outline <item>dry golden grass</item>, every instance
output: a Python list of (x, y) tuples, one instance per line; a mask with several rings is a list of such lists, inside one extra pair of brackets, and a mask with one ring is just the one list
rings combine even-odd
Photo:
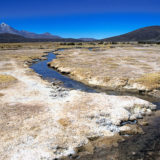
[(0, 43), (0, 50), (8, 50), (8, 49), (12, 50), (23, 49), (50, 49), (54, 48), (54, 43), (52, 42), (36, 42), (34, 43)]
[(3, 88), (5, 88), (16, 82), (18, 80), (16, 78), (10, 75), (5, 75), (1, 74), (0, 77), (0, 86), (1, 90)]
[(0, 93), (0, 97), (4, 96), (4, 94), (2, 93)]
[(5, 83), (12, 82), (16, 80), (16, 78), (10, 75), (0, 75), (0, 83)]
[[(48, 52), (52, 51), (49, 49), (19, 49), (17, 50), (0, 50), (0, 57), (1, 55), (0, 61), (15, 61), (19, 64), (23, 64), (22, 65), (26, 62), (32, 62), (33, 59), (45, 59), (44, 55), (47, 55), (47, 51)], [(10, 68), (12, 64), (8, 65), (5, 64), (0, 68), (4, 70), (5, 68), (7, 69), (10, 65)]]
[(153, 89), (160, 88), (160, 73), (149, 73), (147, 74), (146, 74), (139, 78), (135, 80), (136, 82), (142, 84), (148, 88), (149, 89)]
[(151, 70), (152, 68), (150, 65), (146, 64), (143, 64), (139, 65), (141, 68), (145, 70), (146, 69), (147, 70)]
[[(68, 74), (74, 79), (78, 80), (88, 85), (102, 86), (111, 87), (111, 88), (115, 86), (121, 87), (125, 86), (126, 82), (139, 77), (142, 77), (144, 73), (159, 72), (160, 65), (159, 61), (160, 55), (158, 54), (160, 50), (160, 46), (141, 46), (137, 44), (107, 44), (105, 45), (100, 43), (99, 48), (95, 48), (91, 50), (77, 49), (70, 49), (58, 52), (57, 59), (50, 62), (50, 67), (56, 67), (60, 72), (64, 73), (69, 70)], [(157, 81), (150, 75), (152, 78), (152, 80), (143, 80), (143, 78), (139, 78), (139, 84), (141, 83), (147, 87), (154, 88), (158, 88), (159, 84), (156, 85)], [(122, 79), (126, 79), (123, 84)], [(107, 82), (110, 81), (110, 83)], [(151, 53), (152, 50), (152, 55)]]
[[(8, 43), (4, 44), (0, 44), (0, 53), (1, 57), (0, 61), (6, 61), (11, 60), (15, 61), (19, 64), (23, 65), (26, 61), (30, 63), (33, 59), (44, 58), (43, 56), (45, 52), (49, 52), (55, 50), (59, 48), (68, 48), (67, 50), (61, 51), (57, 51), (58, 55), (56, 60), (55, 60), (50, 63), (51, 67), (54, 67), (61, 72), (69, 74), (73, 78), (81, 81), (87, 84), (90, 82), (95, 84), (101, 82), (102, 84), (107, 82), (117, 77), (117, 78), (126, 77), (130, 79), (136, 78), (141, 76), (145, 73), (155, 72), (159, 72), (158, 68), (160, 67), (159, 63), (160, 57), (158, 53), (160, 49), (158, 46), (151, 46), (147, 47), (143, 46), (143, 47), (136, 44), (120, 44), (122, 43), (115, 44), (105, 43), (101, 44), (95, 43), (81, 43), (81, 45), (78, 43), (74, 43), (74, 45), (67, 45), (62, 43), (46, 42), (42, 42), (38, 43), (14, 43), (10, 44)], [(151, 86), (150, 88), (155, 87), (154, 83), (151, 85), (149, 84), (151, 80), (145, 81), (141, 80), (144, 78), (139, 78), (140, 83), (146, 83), (146, 86)], [(10, 69), (8, 65), (1, 68), (1, 70)], [(88, 48), (92, 48), (92, 51), (88, 50)], [(77, 47), (82, 49), (74, 49)]]
[(58, 120), (58, 123), (64, 127), (66, 127), (70, 125), (71, 123), (69, 119), (67, 118), (62, 118)]
[(109, 67), (113, 69), (114, 69), (118, 68), (119, 64), (112, 62), (108, 63), (110, 66)]
[(121, 60), (127, 61), (132, 62), (130, 61), (135, 62), (136, 59), (134, 57), (128, 56), (123, 56), (125, 57), (121, 57)]

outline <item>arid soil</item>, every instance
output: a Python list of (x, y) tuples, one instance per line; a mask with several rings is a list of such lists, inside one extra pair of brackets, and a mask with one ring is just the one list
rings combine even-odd
[(138, 46), (139, 45), (127, 45), (123, 46), (117, 45), (110, 47), (108, 47), (90, 50), (84, 49), (74, 49), (61, 51), (57, 52), (57, 59), (53, 60), (49, 65), (49, 66), (54, 68), (63, 73), (67, 74), (71, 77), (88, 85), (98, 87), (105, 90), (115, 90), (128, 91), (147, 94), (152, 95), (156, 97), (160, 97), (160, 47), (159, 45)]
[[(20, 49), (18, 50), (1, 50), (0, 53), (0, 129), (0, 159), (5, 160), (51, 160), (65, 156), (75, 155), (85, 148), (85, 151), (92, 154), (94, 150), (93, 143), (97, 146), (102, 144), (111, 146), (116, 144), (120, 141), (124, 141), (120, 134), (132, 134), (143, 133), (142, 128), (137, 125), (128, 125), (127, 123), (133, 122), (138, 119), (152, 114), (156, 107), (154, 104), (135, 97), (125, 96), (117, 96), (107, 95), (104, 93), (91, 93), (75, 90), (71, 90), (58, 86), (52, 86), (52, 84), (42, 79), (29, 68), (28, 64), (32, 59), (45, 58), (41, 55), (45, 55), (48, 49)], [(59, 96), (53, 97), (52, 92), (62, 92), (61, 95), (65, 92), (65, 96)]]

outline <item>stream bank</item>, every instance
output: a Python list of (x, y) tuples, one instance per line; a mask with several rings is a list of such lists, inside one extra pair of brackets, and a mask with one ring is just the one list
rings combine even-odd
[(129, 48), (121, 47), (106, 49), (102, 51), (93, 51), (85, 49), (73, 49), (54, 52), (58, 56), (54, 60), (47, 64), (52, 68), (63, 74), (67, 74), (70, 78), (83, 83), (94, 88), (100, 89), (102, 91), (111, 91), (130, 94), (140, 95), (145, 96), (154, 97), (158, 99), (160, 98), (160, 89), (159, 91), (160, 83), (160, 65), (159, 61), (160, 55), (158, 54), (160, 49), (157, 47), (149, 46), (151, 47), (138, 47)]
[[(105, 138), (100, 140), (104, 142), (99, 145), (101, 146), (97, 147), (96, 145), (100, 143), (98, 138), (97, 140), (92, 140), (92, 144), (91, 147), (93, 151), (93, 153), (87, 153), (88, 151), (86, 153), (85, 147), (79, 150), (78, 151), (75, 155), (70, 155), (69, 157), (61, 158), (64, 160), (72, 159), (89, 160), (98, 160), (96, 159), (103, 160), (109, 159), (114, 160), (147, 160), (157, 160), (160, 156), (159, 154), (160, 150), (160, 143), (159, 139), (160, 135), (160, 111), (156, 111), (152, 116), (146, 116), (143, 120), (139, 120), (137, 124), (137, 125), (142, 127), (144, 132), (144, 134), (140, 134), (132, 135), (128, 136), (127, 134), (122, 136), (124, 140), (121, 140), (116, 146), (112, 146), (112, 143), (114, 144), (113, 140), (110, 145), (111, 146), (113, 147), (105, 147), (104, 143), (106, 143), (105, 142)], [(56, 79), (63, 82), (64, 86), (65, 87), (74, 89), (78, 89), (82, 91), (88, 92), (92, 92), (92, 93), (96, 92), (95, 90), (89, 87), (60, 74), (56, 71), (52, 69), (48, 68), (47, 63), (56, 57), (54, 54), (50, 53), (48, 55), (48, 59), (44, 61), (39, 61), (39, 62), (32, 65), (31, 68), (45, 79), (50, 79), (48, 80), (53, 81)], [(160, 108), (160, 103), (155, 100), (148, 99), (148, 100), (154, 102), (158, 102), (156, 103)], [(150, 125), (141, 125), (143, 122), (143, 124), (146, 122)], [(115, 95), (116, 93), (115, 92), (111, 92), (111, 94)], [(147, 97), (144, 98), (142, 94), (143, 99), (147, 99)]]

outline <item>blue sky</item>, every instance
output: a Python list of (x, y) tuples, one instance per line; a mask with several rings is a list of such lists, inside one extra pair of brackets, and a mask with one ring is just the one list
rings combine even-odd
[(77, 38), (84, 37), (103, 38), (121, 34), (139, 28), (147, 26), (156, 25), (160, 25), (160, 0), (34, 0), (30, 1), (16, 0), (13, 1), (9, 0), (5, 0), (0, 3), (0, 22), (4, 21), (6, 23), (17, 29), (30, 31), (38, 33), (49, 32), (55, 35), (59, 35), (63, 37), (70, 37)]

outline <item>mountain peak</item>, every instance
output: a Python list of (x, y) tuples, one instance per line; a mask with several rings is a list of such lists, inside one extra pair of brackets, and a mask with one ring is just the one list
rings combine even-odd
[(49, 33), (48, 32), (43, 34), (39, 34), (35, 33), (22, 30), (20, 31), (13, 28), (7, 24), (3, 22), (0, 24), (0, 34), (5, 33), (15, 34), (18, 35), (22, 36), (26, 38), (30, 38), (43, 39), (57, 39), (61, 38), (61, 37), (53, 35)]
[(7, 24), (3, 22), (3, 23), (0, 24), (0, 33), (5, 33), (18, 34), (18, 31), (11, 27)]
[(3, 22), (1, 23), (1, 27), (4, 27), (9, 26), (9, 25)]

